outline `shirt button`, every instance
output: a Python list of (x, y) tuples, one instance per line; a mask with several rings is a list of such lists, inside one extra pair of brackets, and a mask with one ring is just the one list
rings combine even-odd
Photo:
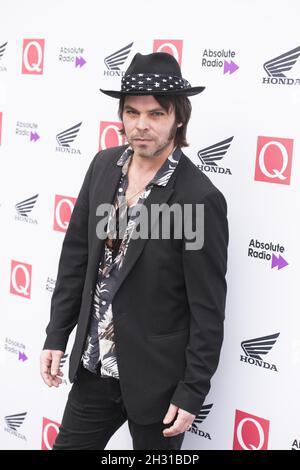
[(104, 305), (106, 304), (106, 301), (103, 301), (101, 302), (103, 306)]
[(105, 277), (105, 278), (109, 278), (110, 276), (110, 274), (106, 274)]
[(119, 192), (123, 192), (123, 188), (119, 188)]
[(93, 293), (93, 290), (90, 290), (90, 294), (92, 297)]

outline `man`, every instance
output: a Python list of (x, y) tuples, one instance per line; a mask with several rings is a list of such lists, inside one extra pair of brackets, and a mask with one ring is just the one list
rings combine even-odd
[(223, 325), (226, 291), (226, 273), (228, 234), (225, 198), (211, 182), (180, 150), (186, 144), (186, 131), (191, 111), (189, 96), (202, 92), (205, 87), (192, 87), (181, 75), (179, 64), (171, 55), (165, 53), (137, 54), (133, 59), (123, 78), (121, 91), (100, 90), (108, 95), (119, 99), (119, 113), (129, 145), (105, 150), (97, 154), (90, 165), (77, 200), (63, 244), (55, 289), (51, 303), (51, 317), (47, 330), (47, 337), (41, 357), (41, 375), (48, 386), (58, 387), (61, 382), (60, 360), (65, 350), (71, 330), (77, 325), (76, 337), (70, 359), (69, 378), (73, 382), (54, 449), (104, 449), (111, 436), (127, 419), (134, 449), (180, 449), (186, 432), (200, 410), (210, 387), (210, 380), (217, 366), (223, 337)]

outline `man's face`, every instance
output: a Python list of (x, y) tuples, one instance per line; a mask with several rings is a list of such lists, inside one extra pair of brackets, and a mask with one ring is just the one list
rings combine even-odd
[(144, 96), (126, 96), (124, 105), (123, 116), (123, 123), (126, 136), (129, 143), (132, 147), (135, 153), (141, 157), (145, 158), (149, 158), (161, 155), (164, 152), (171, 152), (174, 146), (174, 139), (178, 125), (175, 121), (175, 113), (172, 106), (168, 112), (156, 101), (154, 97), (150, 95)]

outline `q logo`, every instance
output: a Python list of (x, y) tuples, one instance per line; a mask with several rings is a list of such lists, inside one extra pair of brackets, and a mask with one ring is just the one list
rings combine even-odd
[(72, 213), (76, 202), (76, 198), (63, 196), (61, 195), (56, 195), (55, 197), (54, 220), (54, 224), (53, 228), (57, 231), (66, 232), (67, 228), (68, 228)]
[(174, 56), (177, 61), (181, 66), (182, 58), (183, 40), (175, 40), (171, 39), (169, 40), (165, 39), (167, 40), (154, 40), (153, 48), (153, 52), (164, 52)]
[(60, 424), (43, 417), (42, 434), (42, 444), (41, 449), (44, 450), (52, 450), (54, 444), (58, 433), (59, 431)]
[(24, 297), (30, 299), (31, 289), (32, 266), (28, 264), (12, 260), (11, 263), (11, 274), (10, 289), (10, 293)]
[(256, 163), (255, 170), (255, 180), (266, 182), (289, 185), (290, 183), (291, 171), (292, 163), (293, 139), (265, 137), (259, 136), (257, 143)]
[(267, 450), (268, 446), (269, 427), (270, 423), (269, 421), (263, 418), (252, 415), (236, 409), (234, 432), (233, 449), (236, 450)]
[(99, 146), (99, 150), (104, 150), (111, 147), (120, 146), (124, 145), (126, 141), (126, 137), (118, 132), (123, 128), (122, 122), (114, 122), (100, 121), (100, 133)]
[(45, 39), (24, 39), (23, 43), (22, 66), (22, 74), (30, 74), (39, 75), (43, 74), (44, 57), (44, 53)]

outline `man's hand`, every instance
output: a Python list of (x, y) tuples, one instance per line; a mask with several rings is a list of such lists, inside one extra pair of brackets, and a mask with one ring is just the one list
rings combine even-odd
[(178, 414), (177, 418), (171, 427), (164, 429), (163, 434), (166, 437), (171, 437), (184, 432), (188, 430), (192, 424), (196, 416), (176, 406), (171, 403), (163, 421), (164, 425), (170, 423), (175, 417), (177, 412)]
[(40, 372), (43, 379), (46, 384), (50, 387), (54, 386), (57, 387), (62, 383), (61, 376), (62, 378), (63, 374), (60, 370), (60, 363), (61, 359), (65, 352), (58, 350), (43, 350), (40, 357)]

